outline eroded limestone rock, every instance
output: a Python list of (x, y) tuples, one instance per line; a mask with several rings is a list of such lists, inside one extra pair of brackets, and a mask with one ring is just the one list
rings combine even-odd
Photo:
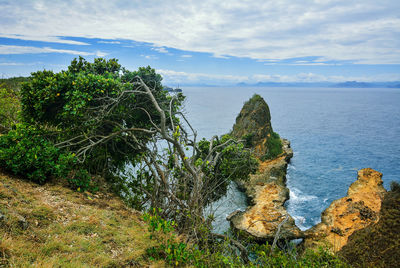
[(247, 208), (245, 212), (235, 212), (228, 216), (232, 226), (235, 230), (239, 230), (242, 234), (246, 234), (260, 241), (272, 241), (276, 235), (279, 225), (284, 221), (280, 229), (279, 235), (280, 239), (295, 239), (303, 236), (301, 230), (296, 226), (293, 218), (289, 215), (284, 206), (289, 197), (289, 191), (286, 185), (286, 171), (288, 163), (293, 153), (288, 140), (283, 140), (284, 148), (284, 153), (278, 158), (270, 161), (260, 162), (260, 174), (251, 175), (249, 181), (243, 182), (239, 182), (240, 187), (244, 190), (249, 198), (252, 205)]
[(378, 221), (382, 201), (386, 191), (382, 184), (382, 173), (369, 168), (358, 171), (358, 179), (350, 186), (346, 197), (333, 201), (331, 205), (321, 214), (321, 222), (305, 232), (304, 248), (317, 248), (320, 246), (326, 247), (333, 252), (337, 252), (347, 243), (349, 236), (356, 231), (364, 228)]

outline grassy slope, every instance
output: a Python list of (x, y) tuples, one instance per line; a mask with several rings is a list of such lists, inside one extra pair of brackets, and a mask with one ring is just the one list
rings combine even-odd
[[(144, 256), (146, 248), (154, 245), (147, 231), (147, 225), (142, 221), (139, 213), (126, 207), (120, 199), (110, 194), (100, 193), (94, 195), (78, 193), (66, 188), (61, 182), (56, 182), (42, 186), (0, 173), (0, 226), (0, 266), (24, 267), (28, 266), (35, 267), (95, 267), (146, 266), (151, 265)], [(21, 221), (21, 216), (26, 220), (26, 224)], [(156, 262), (156, 266), (163, 264)]]

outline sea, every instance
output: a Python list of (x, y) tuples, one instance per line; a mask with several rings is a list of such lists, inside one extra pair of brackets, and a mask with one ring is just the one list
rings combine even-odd
[[(384, 88), (330, 88), (238, 87), (184, 87), (183, 92), (186, 97), (184, 111), (199, 137), (210, 138), (215, 135), (220, 135), (230, 132), (237, 116), (246, 100), (256, 93), (262, 96), (269, 105), (273, 130), (282, 137), (290, 140), (294, 155), (288, 167), (287, 178), (287, 185), (290, 191), (290, 198), (285, 205), (300, 229), (305, 230), (320, 222), (321, 212), (329, 206), (331, 202), (346, 195), (348, 188), (357, 178), (357, 170), (369, 167), (383, 173), (384, 188), (390, 189), (390, 181), (400, 182), (400, 89)], [(225, 217), (235, 210), (243, 210), (247, 207), (246, 196), (232, 183), (226, 196), (212, 205), (209, 209), (215, 214), (214, 228), (218, 233), (226, 232), (230, 226)]]

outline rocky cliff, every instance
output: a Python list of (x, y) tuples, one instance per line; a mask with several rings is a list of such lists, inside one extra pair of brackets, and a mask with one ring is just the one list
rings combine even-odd
[[(279, 235), (281, 239), (292, 239), (302, 237), (300, 229), (295, 225), (294, 220), (287, 212), (284, 203), (289, 199), (289, 191), (286, 185), (286, 174), (287, 166), (293, 154), (289, 141), (281, 139), (282, 153), (277, 157), (273, 159), (265, 161), (260, 161), (260, 168), (258, 173), (250, 176), (248, 181), (239, 181), (238, 184), (241, 189), (245, 191), (251, 205), (243, 212), (237, 211), (228, 216), (233, 228), (260, 241), (272, 241), (279, 229)], [(273, 132), (271, 124), (271, 118), (268, 106), (264, 100), (258, 95), (254, 95), (250, 100), (245, 103), (239, 115), (233, 128), (232, 134), (236, 137), (241, 139), (246, 138), (254, 149), (256, 156), (260, 156), (264, 155), (267, 149), (268, 140)]]
[(320, 223), (305, 232), (304, 248), (317, 248), (321, 246), (329, 248), (333, 252), (337, 252), (347, 243), (349, 236), (356, 231), (364, 228), (373, 223), (378, 222), (382, 201), (386, 191), (382, 184), (382, 174), (370, 168), (366, 168), (358, 171), (358, 179), (350, 186), (346, 197), (333, 201), (331, 205), (322, 213)]
[(265, 154), (266, 150), (266, 142), (273, 132), (271, 124), (271, 120), (270, 111), (268, 106), (264, 99), (256, 93), (253, 97), (246, 102), (237, 117), (231, 134), (236, 138), (241, 139), (245, 139), (248, 146), (251, 146), (254, 150), (255, 155), (259, 157)]
[(400, 267), (400, 185), (397, 183), (392, 183), (391, 191), (386, 194), (382, 203), (381, 210), (378, 222), (370, 225), (363, 229), (354, 232), (348, 239), (348, 243), (338, 252), (339, 256), (343, 258), (354, 267)]

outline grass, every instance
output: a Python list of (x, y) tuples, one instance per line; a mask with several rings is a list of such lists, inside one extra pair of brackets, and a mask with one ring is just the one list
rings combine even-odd
[[(60, 182), (53, 182), (42, 186), (0, 173), (0, 213), (6, 217), (0, 221), (0, 267), (102, 267), (147, 266), (151, 264), (146, 255), (146, 249), (157, 245), (155, 241), (150, 239), (146, 223), (142, 221), (142, 217), (140, 213), (126, 207), (120, 199), (112, 194), (100, 192), (94, 195), (87, 193), (78, 193), (67, 188)], [(24, 227), (21, 218), (25, 219), (27, 226)]]

